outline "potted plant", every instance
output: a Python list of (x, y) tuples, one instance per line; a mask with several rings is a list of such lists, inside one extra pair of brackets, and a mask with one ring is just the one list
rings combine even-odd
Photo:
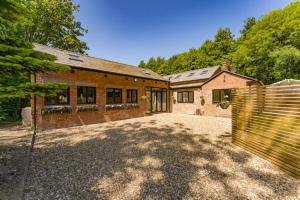
[(222, 109), (226, 109), (230, 106), (230, 102), (226, 100), (221, 101), (219, 104), (218, 102), (218, 107), (219, 105)]

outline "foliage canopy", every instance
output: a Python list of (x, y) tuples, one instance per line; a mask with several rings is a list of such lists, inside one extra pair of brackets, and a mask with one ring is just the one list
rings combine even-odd
[(257, 78), (267, 84), (288, 78), (300, 78), (300, 65), (299, 61), (300, 49), (300, 2), (294, 2), (282, 9), (271, 11), (257, 20), (252, 17), (245, 20), (243, 29), (240, 31), (241, 35), (235, 39), (229, 28), (223, 28), (219, 29), (213, 40), (207, 40), (198, 48), (192, 48), (187, 51), (173, 56), (168, 59), (161, 57), (154, 58), (152, 56), (147, 62), (141, 61), (138, 67), (148, 68), (162, 75), (166, 75), (215, 65), (221, 65), (225, 63), (230, 66), (236, 67), (239, 73)]

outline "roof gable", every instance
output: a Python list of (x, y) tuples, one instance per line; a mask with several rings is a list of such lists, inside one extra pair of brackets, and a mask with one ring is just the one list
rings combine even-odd
[(261, 82), (254, 78), (246, 76), (232, 72), (225, 70), (223, 70), (221, 71), (210, 78), (201, 85), (201, 87), (204, 85), (208, 83), (217, 77), (224, 73), (227, 73), (232, 75), (237, 76), (241, 78), (246, 79), (250, 81), (255, 81), (261, 83), (259, 84), (263, 84)]

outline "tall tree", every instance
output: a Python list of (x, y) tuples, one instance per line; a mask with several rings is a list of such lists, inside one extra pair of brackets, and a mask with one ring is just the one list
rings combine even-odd
[(221, 28), (217, 32), (213, 41), (207, 39), (200, 48), (196, 49), (197, 48), (192, 48), (187, 51), (173, 56), (167, 60), (163, 58), (159, 57), (155, 58), (151, 57), (146, 64), (143, 62), (140, 63), (139, 67), (148, 68), (162, 75), (166, 75), (174, 73), (177, 73), (189, 70), (197, 69), (209, 66), (216, 65), (221, 65), (228, 59), (228, 55), (234, 50), (235, 46), (235, 42), (234, 37), (232, 33), (229, 28)]
[(256, 23), (256, 18), (254, 17), (251, 17), (247, 18), (244, 22), (244, 26), (242, 30), (240, 31), (241, 35), (241, 39), (242, 38), (244, 39), (247, 35), (250, 30)]
[(30, 42), (34, 42), (75, 52), (84, 53), (88, 50), (87, 44), (83, 41), (80, 40), (80, 37), (87, 33), (87, 29), (83, 28), (80, 22), (76, 21), (75, 18), (74, 13), (79, 11), (79, 5), (75, 5), (72, 0), (23, 0), (28, 12), (27, 11), (27, 16), (29, 20), (25, 27), (25, 36)]
[[(0, 26), (2, 28), (0, 32), (0, 91), (1, 109), (3, 112), (3, 106), (8, 99), (15, 100), (19, 98), (27, 98), (31, 95), (38, 95), (42, 96), (49, 95), (54, 95), (66, 87), (66, 84), (56, 83), (32, 83), (30, 79), (30, 74), (43, 73), (50, 71), (65, 71), (70, 69), (67, 66), (54, 63), (55, 57), (51, 55), (39, 52), (33, 50), (33, 45), (19, 34), (18, 26), (23, 24), (26, 19), (23, 15), (23, 9), (22, 5), (12, 0), (0, 0), (0, 17), (1, 21)], [(9, 15), (12, 10), (13, 16)]]
[[(286, 68), (291, 68), (291, 64), (295, 66), (292, 68), (300, 68), (300, 64), (296, 62), (300, 48), (300, 2), (295, 2), (282, 9), (272, 11), (261, 18), (248, 30), (246, 38), (241, 41), (236, 50), (232, 55), (232, 61), (241, 73), (255, 77), (266, 83), (272, 83), (287, 78), (296, 77), (290, 73), (285, 72), (291, 70)], [(293, 71), (297, 77), (297, 70), (293, 70)]]

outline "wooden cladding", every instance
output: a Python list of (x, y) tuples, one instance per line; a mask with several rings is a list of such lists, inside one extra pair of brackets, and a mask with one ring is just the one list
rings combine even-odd
[(280, 168), (296, 178), (300, 178), (300, 84), (293, 85), (275, 86), (275, 85), (232, 90), (231, 96), (232, 98), (232, 142), (237, 145), (263, 158), (268, 160), (276, 165)]

